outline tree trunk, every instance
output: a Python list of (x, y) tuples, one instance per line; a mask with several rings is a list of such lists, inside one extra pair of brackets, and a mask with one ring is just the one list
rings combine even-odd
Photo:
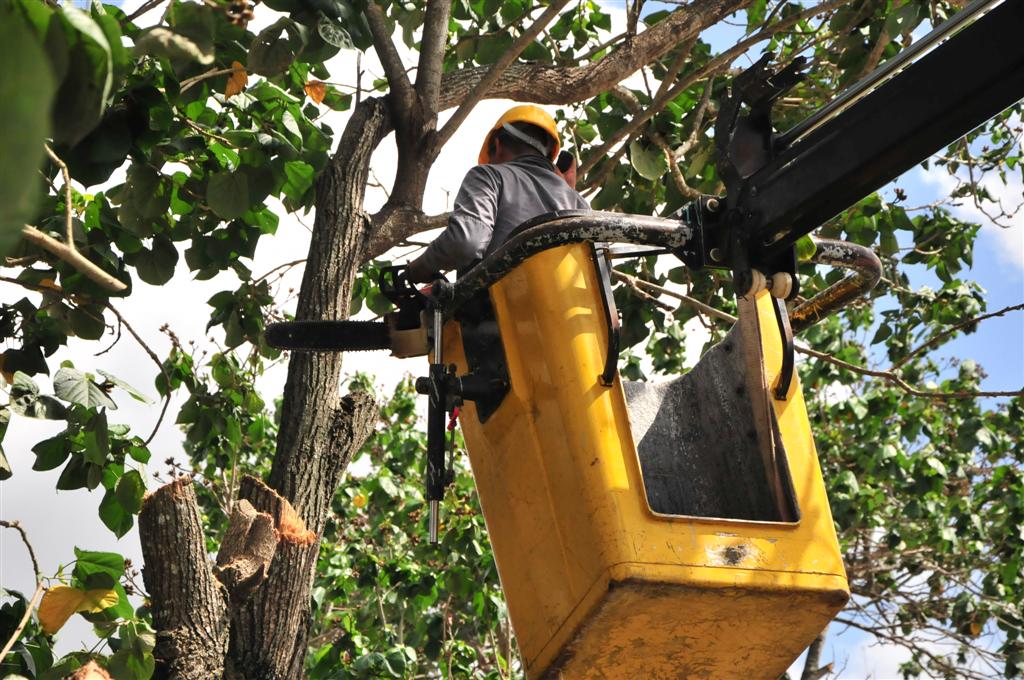
[[(372, 398), (361, 392), (338, 399), (342, 355), (337, 353), (293, 353), (290, 358), (276, 453), (267, 487), (251, 479), (242, 485), (239, 495), (260, 511), (279, 517), (282, 498), (293, 506), (303, 528), (311, 532), (312, 540), (282, 537), (264, 583), (247, 602), (232, 610), (230, 669), (233, 677), (260, 680), (300, 678), (308, 639), (311, 591), (319, 547), (319, 539), (332, 499), (352, 455), (367, 438), (377, 413)], [(387, 107), (382, 99), (369, 99), (360, 104), (353, 113), (332, 160), (319, 179), (313, 234), (297, 307), (297, 319), (345, 319), (348, 315), (352, 286), (368, 242), (369, 219), (362, 208), (371, 154), (389, 128)]]
[(228, 641), (228, 622), (226, 592), (213, 576), (206, 550), (206, 542), (191, 479), (184, 477), (162, 487), (146, 498), (139, 516), (140, 539), (144, 561), (143, 577), (152, 605), (154, 627), (157, 632), (154, 653), (157, 666), (155, 678), (173, 680), (214, 680), (222, 677)]
[[(372, 398), (362, 391), (339, 397), (341, 354), (293, 353), (290, 358), (277, 447), (268, 484), (249, 476), (243, 480), (238, 497), (252, 505), (233, 515), (230, 530), (233, 554), (225, 556), (216, 574), (231, 586), (231, 599), (211, 568), (195, 495), (187, 478), (161, 488), (147, 499), (140, 516), (140, 534), (145, 562), (144, 577), (152, 602), (157, 638), (157, 677), (178, 680), (228, 677), (249, 680), (301, 679), (310, 625), (309, 606), (320, 538), (335, 491), (352, 456), (368, 437), (378, 413)], [(365, 257), (372, 222), (362, 208), (371, 154), (392, 124), (385, 100), (367, 99), (355, 108), (336, 152), (318, 180), (314, 229), (296, 313), (298, 319), (346, 319), (354, 279)], [(266, 535), (266, 515), (273, 519), (276, 548)]]

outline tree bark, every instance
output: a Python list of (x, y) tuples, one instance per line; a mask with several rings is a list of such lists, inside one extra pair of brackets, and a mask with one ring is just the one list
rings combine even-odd
[[(667, 17), (642, 33), (625, 42), (606, 57), (585, 65), (569, 67), (544, 64), (517, 63), (510, 65), (488, 90), (485, 98), (502, 98), (546, 104), (565, 104), (577, 102), (609, 90), (643, 66), (661, 57), (700, 32), (749, 4), (751, 0), (709, 0), (693, 3)], [(489, 66), (447, 72), (442, 78), (439, 111), (459, 105), (489, 70)]]
[[(267, 486), (250, 477), (243, 481), (239, 494), (258, 511), (270, 514), (277, 522), (280, 540), (265, 580), (248, 601), (233, 610), (228, 676), (250, 680), (281, 680), (301, 677), (310, 624), (309, 605), (320, 537), (332, 499), (351, 456), (365, 442), (377, 413), (372, 397), (361, 392), (338, 398), (342, 355), (337, 353), (293, 353), (290, 358), (277, 449)], [(346, 319), (353, 282), (365, 255), (370, 221), (362, 208), (371, 152), (391, 126), (385, 100), (369, 99), (356, 106), (334, 157), (318, 181), (314, 229), (296, 313), (298, 319)], [(296, 523), (283, 522), (293, 531), (282, 531), (282, 523), (293, 506)]]
[(143, 579), (152, 603), (153, 621), (157, 632), (154, 653), (157, 665), (155, 677), (160, 680), (212, 680), (222, 678), (229, 631), (226, 592), (213, 576), (207, 554), (205, 538), (191, 479), (183, 477), (162, 487), (146, 498), (139, 516), (140, 539), (144, 561)]
[(801, 680), (818, 680), (830, 672), (832, 667), (831, 663), (823, 667), (819, 667), (821, 654), (824, 644), (827, 626), (815, 639), (808, 648), (803, 670), (801, 676)]

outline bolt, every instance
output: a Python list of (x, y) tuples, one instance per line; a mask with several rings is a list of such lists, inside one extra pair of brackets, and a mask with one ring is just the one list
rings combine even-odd
[(717, 212), (720, 208), (720, 201), (716, 198), (708, 198), (705, 206), (708, 211), (713, 213)]
[(720, 262), (724, 260), (723, 254), (720, 248), (712, 248), (709, 254), (712, 261), (716, 262)]

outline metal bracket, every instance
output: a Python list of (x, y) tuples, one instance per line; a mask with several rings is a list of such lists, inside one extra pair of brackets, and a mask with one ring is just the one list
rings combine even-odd
[(620, 345), (620, 322), (611, 287), (610, 267), (606, 255), (608, 249), (591, 244), (592, 252), (598, 279), (599, 287), (608, 335), (608, 344), (604, 370), (598, 377), (601, 385), (607, 387), (613, 386), (616, 372)]
[(795, 371), (795, 351), (794, 338), (789, 319), (788, 313), (783, 300), (772, 296), (774, 314), (782, 342), (782, 361), (779, 375), (774, 390), (774, 399), (786, 401)]

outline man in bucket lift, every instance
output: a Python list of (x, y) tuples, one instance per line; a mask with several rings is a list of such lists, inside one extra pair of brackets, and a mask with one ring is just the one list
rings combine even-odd
[[(479, 164), (468, 172), (456, 197), (446, 230), (430, 244), (422, 255), (408, 264), (407, 275), (412, 282), (430, 282), (439, 271), (455, 270), (462, 273), (503, 244), (517, 226), (538, 215), (558, 210), (589, 209), (588, 204), (575, 189), (575, 160), (566, 154), (559, 158), (560, 140), (554, 119), (545, 111), (533, 105), (519, 105), (510, 109), (501, 116), (486, 136), (479, 155)], [(553, 163), (557, 157), (559, 168)]]

